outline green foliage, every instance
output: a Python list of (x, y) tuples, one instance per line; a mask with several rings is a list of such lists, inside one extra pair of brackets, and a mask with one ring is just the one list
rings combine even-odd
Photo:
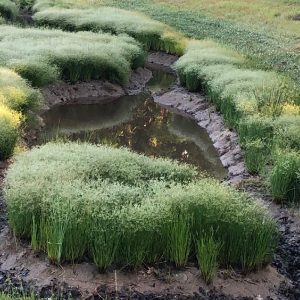
[(263, 71), (256, 71), (239, 68), (244, 61), (236, 52), (229, 50), (209, 41), (204, 41), (200, 42), (194, 42), (188, 47), (185, 55), (178, 60), (176, 67), (182, 84), (186, 85), (189, 90), (199, 90), (204, 88), (209, 94), (212, 100), (222, 112), (229, 125), (236, 126), (242, 116), (261, 112), (272, 117), (280, 115), (284, 102), (288, 101), (288, 94), (285, 87), (280, 84), (284, 80), (275, 73)]
[(16, 17), (18, 13), (18, 9), (17, 5), (13, 2), (9, 0), (0, 0), (0, 16), (4, 17), (5, 19), (13, 21)]
[(58, 30), (34, 29), (25, 29), (8, 26), (1, 26), (0, 31), (0, 64), (4, 65), (10, 68), (14, 69), (35, 86), (41, 86), (59, 79), (63, 79), (72, 81), (98, 79), (100, 78), (122, 83), (127, 82), (132, 67), (136, 68), (144, 63), (145, 53), (134, 39), (125, 35), (115, 36), (109, 34), (91, 33), (87, 32), (69, 33)]
[(18, 128), (12, 125), (11, 123), (4, 119), (1, 119), (1, 113), (0, 115), (0, 160), (2, 160), (6, 159), (10, 157), (14, 150), (14, 148), (18, 138)]
[(167, 260), (179, 266), (184, 266), (190, 256), (197, 252), (191, 238), (209, 230), (214, 230), (216, 241), (220, 241), (219, 263), (226, 266), (241, 267), (248, 270), (259, 266), (270, 261), (277, 241), (277, 231), (275, 223), (268, 214), (267, 210), (245, 195), (214, 180), (202, 178), (192, 167), (169, 160), (148, 158), (142, 155), (135, 154), (125, 149), (116, 149), (105, 146), (72, 143), (62, 144), (51, 143), (18, 156), (15, 163), (9, 169), (6, 180), (5, 191), (9, 215), (9, 222), (16, 236), (31, 239), (38, 248), (47, 252), (52, 262), (80, 260), (85, 254), (102, 270), (113, 264), (124, 266), (138, 267), (145, 263), (153, 263), (162, 260)]
[(262, 140), (267, 144), (271, 145), (273, 137), (274, 131), (274, 122), (272, 118), (257, 114), (253, 115), (251, 115), (244, 118), (240, 120), (238, 130), (240, 141), (242, 145), (246, 143), (248, 141), (252, 141), (257, 139), (261, 139)]
[(36, 298), (33, 296), (25, 296), (19, 295), (16, 293), (4, 294), (6, 293), (0, 293), (0, 300), (33, 300)]
[[(297, 94), (291, 82), (285, 78), (273, 72), (248, 70), (240, 68), (243, 60), (230, 50), (223, 48), (210, 41), (201, 42), (192, 42), (184, 56), (180, 58), (176, 65), (181, 83), (191, 90), (206, 90), (211, 100), (223, 114), (225, 119), (229, 125), (237, 129), (240, 135), (240, 141), (245, 150), (245, 162), (250, 173), (260, 173), (268, 162), (272, 163), (272, 154), (278, 148), (287, 148), (300, 151), (300, 130), (299, 107), (292, 102)], [(278, 182), (282, 170), (281, 176), (286, 176), (285, 169), (277, 166), (274, 171), (273, 182)], [(285, 110), (291, 110), (290, 114), (286, 114)], [(289, 175), (297, 178), (297, 173)], [(288, 169), (292, 172), (296, 172), (296, 169)], [(290, 198), (288, 194), (280, 196)], [(288, 189), (283, 189), (288, 193)]]
[(13, 152), (18, 138), (21, 121), (26, 120), (27, 115), (30, 111), (34, 111), (38, 108), (41, 98), (40, 92), (32, 88), (16, 73), (6, 68), (0, 68), (0, 160), (9, 158)]
[(279, 148), (283, 149), (285, 148), (295, 150), (300, 150), (300, 115), (282, 115), (281, 117), (276, 120), (274, 127), (275, 127), (275, 131), (274, 144), (278, 146)]
[(91, 31), (98, 32), (104, 31), (113, 34), (128, 34), (136, 39), (144, 45), (146, 49), (159, 50), (175, 54), (182, 54), (185, 47), (185, 40), (182, 35), (176, 33), (162, 23), (151, 19), (142, 14), (110, 7), (105, 7), (90, 9), (65, 9), (57, 7), (48, 8), (44, 9), (37, 2), (35, 9), (42, 9), (34, 15), (34, 20), (38, 23), (36, 24), (59, 28), (70, 31)]
[(173, 215), (173, 220), (170, 225), (169, 232), (169, 239), (170, 239), (169, 243), (170, 247), (169, 252), (169, 257), (170, 261), (173, 261), (178, 268), (185, 266), (188, 260), (190, 254), (192, 239), (192, 231), (191, 233), (192, 225), (192, 214), (189, 212), (176, 209)]
[(210, 234), (206, 233), (198, 240), (196, 240), (196, 254), (199, 267), (201, 271), (202, 276), (204, 280), (207, 284), (210, 284), (215, 276), (217, 271), (217, 260), (221, 246), (219, 243), (214, 240), (213, 233)]
[(274, 166), (271, 172), (270, 177), (271, 188), (272, 194), (275, 199), (279, 201), (287, 200), (291, 202), (299, 202), (300, 198), (300, 152), (289, 150), (279, 150), (276, 154), (274, 161)]

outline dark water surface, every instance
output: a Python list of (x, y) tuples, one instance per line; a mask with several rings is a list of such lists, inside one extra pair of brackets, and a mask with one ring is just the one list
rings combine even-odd
[(125, 146), (139, 153), (156, 157), (166, 157), (193, 164), (203, 171), (214, 177), (222, 179), (226, 173), (208, 135), (205, 130), (200, 128), (192, 119), (173, 113), (153, 102), (151, 92), (169, 88), (175, 81), (175, 76), (158, 71), (154, 71), (154, 76), (147, 86), (150, 92), (145, 92), (137, 96), (124, 96), (113, 102), (104, 104), (72, 105), (59, 106), (50, 110), (43, 115), (46, 126), (43, 135), (44, 141), (59, 137), (63, 137), (72, 140), (88, 141), (92, 143), (104, 143), (116, 146)]

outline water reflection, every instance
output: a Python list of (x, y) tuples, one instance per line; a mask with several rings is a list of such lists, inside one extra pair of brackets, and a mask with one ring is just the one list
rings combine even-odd
[[(220, 179), (225, 176), (225, 171), (213, 146), (205, 130), (202, 130), (193, 120), (170, 112), (166, 109), (161, 107), (153, 102), (149, 93), (144, 93), (137, 96), (131, 96), (121, 97), (117, 102), (102, 104), (80, 105), (69, 105), (57, 107), (49, 111), (43, 116), (46, 126), (43, 138), (47, 140), (62, 136), (71, 140), (82, 140), (94, 143), (104, 143), (116, 146), (126, 146), (139, 153), (143, 153), (149, 156), (158, 157), (167, 157), (192, 164), (211, 175)], [(157, 89), (162, 86), (158, 82), (166, 82), (166, 79), (156, 77), (149, 86)], [(170, 82), (164, 85), (168, 87)]]

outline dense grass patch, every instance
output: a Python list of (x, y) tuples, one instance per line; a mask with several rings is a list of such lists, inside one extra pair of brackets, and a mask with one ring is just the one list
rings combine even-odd
[[(96, 32), (101, 31), (109, 32), (113, 34), (117, 34), (126, 33), (133, 37), (143, 44), (147, 50), (161, 50), (168, 53), (179, 54), (183, 53), (185, 46), (185, 38), (181, 35), (173, 31), (169, 27), (162, 23), (151, 19), (142, 14), (111, 7), (105, 7), (90, 9), (65, 9), (57, 7), (52, 8), (47, 8), (34, 14), (34, 20), (40, 25), (45, 25), (60, 28), (64, 30), (75, 31), (87, 30)], [(40, 1), (35, 7), (35, 9), (41, 9), (44, 7)]]
[(187, 49), (185, 55), (180, 58), (176, 65), (176, 68), (180, 78), (181, 83), (186, 86), (189, 90), (196, 91), (204, 88), (210, 96), (212, 100), (222, 112), (228, 123), (232, 126), (236, 126), (240, 118), (250, 114), (261, 113), (274, 117), (280, 115), (284, 103), (291, 101), (295, 95), (289, 87), (284, 78), (275, 73), (266, 71), (245, 69), (241, 65), (246, 62), (236, 52), (229, 50), (209, 41), (201, 41), (196, 42), (192, 42)]
[[(294, 201), (299, 201), (298, 187), (299, 183), (299, 175), (300, 126), (300, 107), (293, 102), (299, 95), (289, 80), (273, 72), (241, 68), (245, 61), (234, 52), (209, 41), (199, 41), (190, 43), (185, 55), (180, 58), (176, 66), (181, 83), (191, 91), (205, 90), (210, 97), (211, 101), (216, 105), (223, 114), (228, 124), (239, 131), (240, 141), (245, 150), (245, 160), (248, 170), (255, 174), (262, 172), (269, 164), (273, 165), (270, 181), (273, 196), (278, 199), (286, 199)], [(283, 157), (278, 155), (278, 148)], [(292, 150), (292, 154), (288, 154), (288, 150)]]
[(290, 150), (277, 150), (275, 154), (274, 165), (270, 177), (271, 187), (272, 193), (276, 200), (281, 201), (286, 200), (286, 199), (292, 202), (299, 202), (300, 196), (300, 151), (295, 151), (288, 149)]
[(19, 130), (22, 121), (26, 121), (27, 115), (38, 107), (41, 98), (40, 93), (29, 86), (24, 79), (14, 72), (5, 68), (0, 68), (0, 160), (6, 159), (12, 154), (18, 138)]
[(0, 0), (0, 17), (4, 17), (3, 18), (11, 21), (15, 20), (16, 17), (18, 12), (18, 6), (13, 2), (9, 0)]
[(144, 63), (145, 53), (134, 39), (126, 35), (117, 36), (106, 34), (85, 32), (75, 33), (69, 33), (58, 30), (28, 29), (23, 29), (10, 26), (0, 26), (0, 64), (13, 69), (23, 77), (30, 81), (35, 86), (41, 86), (59, 79), (63, 79), (71, 81), (97, 79), (101, 78), (122, 83), (127, 82), (131, 69), (139, 66)]
[[(184, 266), (188, 260), (195, 259), (201, 255), (203, 246), (197, 241), (206, 242), (208, 234), (212, 232), (215, 243), (218, 247), (217, 262), (223, 266), (241, 267), (245, 270), (256, 268), (270, 261), (277, 239), (276, 226), (263, 207), (239, 192), (214, 180), (201, 178), (193, 168), (170, 160), (148, 158), (131, 152), (125, 149), (116, 149), (104, 146), (95, 146), (87, 144), (55, 144), (51, 143), (16, 157), (15, 163), (9, 169), (6, 181), (5, 193), (8, 207), (10, 225), (16, 235), (31, 240), (33, 248), (45, 250), (52, 262), (80, 260), (85, 254), (97, 264), (100, 269), (104, 269), (112, 264), (137, 267), (145, 263), (153, 263), (167, 260), (179, 266)], [(215, 268), (216, 262), (212, 261), (206, 268)]]

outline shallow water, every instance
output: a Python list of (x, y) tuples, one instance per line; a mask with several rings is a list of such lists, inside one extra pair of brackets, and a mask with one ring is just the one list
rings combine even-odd
[(195, 165), (202, 171), (219, 179), (223, 179), (226, 174), (216, 151), (206, 131), (202, 129), (191, 119), (171, 112), (152, 101), (151, 92), (168, 89), (175, 81), (175, 76), (155, 70), (153, 79), (146, 85), (149, 91), (136, 96), (128, 96), (122, 97), (115, 101), (106, 104), (70, 105), (58, 106), (46, 112), (43, 116), (46, 125), (43, 134), (43, 140), (50, 140), (54, 138), (61, 137), (72, 140), (88, 141), (94, 143), (104, 143), (116, 146), (125, 146), (139, 153), (155, 157), (167, 157)]

